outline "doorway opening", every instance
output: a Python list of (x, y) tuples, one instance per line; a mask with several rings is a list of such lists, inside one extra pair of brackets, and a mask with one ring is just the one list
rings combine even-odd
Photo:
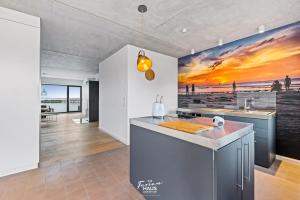
[(99, 89), (99, 82), (95, 81), (84, 82), (77, 85), (44, 84), (41, 85), (41, 118), (40, 141), (40, 164), (43, 166), (48, 166), (58, 162), (63, 162), (76, 159), (111, 150), (118, 148), (125, 146), (124, 145), (102, 131), (98, 129)]

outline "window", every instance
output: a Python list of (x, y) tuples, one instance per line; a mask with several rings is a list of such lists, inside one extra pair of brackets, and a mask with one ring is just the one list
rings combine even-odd
[(46, 105), (49, 109), (49, 111), (56, 112), (80, 112), (82, 111), (81, 107), (82, 103), (81, 86), (56, 85), (44, 84), (43, 83), (41, 90), (41, 103), (42, 105)]
[(72, 112), (77, 112), (81, 111), (81, 87), (69, 86), (69, 111)]

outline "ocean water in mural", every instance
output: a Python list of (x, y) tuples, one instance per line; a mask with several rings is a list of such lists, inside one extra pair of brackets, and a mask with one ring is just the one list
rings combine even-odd
[(259, 34), (236, 41), (191, 55), (183, 57), (178, 59), (179, 69), (179, 73), (178, 77), (179, 85), (179, 94), (184, 94), (192, 92), (195, 94), (202, 93), (252, 91), (259, 91), (264, 90), (266, 91), (275, 90), (275, 91), (288, 89), (293, 90), (299, 90), (300, 84), (300, 22)]

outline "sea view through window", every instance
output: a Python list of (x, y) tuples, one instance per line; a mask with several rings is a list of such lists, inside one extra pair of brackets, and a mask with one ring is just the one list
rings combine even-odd
[(52, 112), (80, 112), (81, 110), (81, 86), (56, 85), (44, 84), (43, 84), (41, 88), (41, 105), (46, 105), (49, 111)]

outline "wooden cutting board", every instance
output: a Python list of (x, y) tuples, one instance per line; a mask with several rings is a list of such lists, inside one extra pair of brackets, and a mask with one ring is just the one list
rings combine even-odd
[(204, 124), (194, 123), (186, 121), (175, 120), (175, 121), (164, 122), (159, 124), (160, 126), (177, 130), (193, 134), (196, 134), (203, 131), (212, 129), (214, 127), (209, 125)]

